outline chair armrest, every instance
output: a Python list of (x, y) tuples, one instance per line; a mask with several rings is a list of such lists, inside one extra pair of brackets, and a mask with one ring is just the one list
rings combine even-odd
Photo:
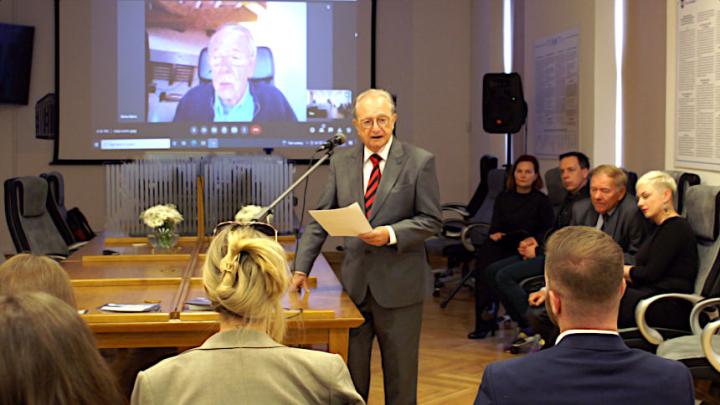
[(88, 241), (80, 241), (82, 242), (77, 242), (69, 246), (68, 245), (68, 249), (71, 251), (74, 251), (88, 244)]
[(46, 256), (49, 258), (59, 262), (61, 262), (67, 259), (67, 257), (63, 255), (55, 254), (47, 254)]
[(476, 228), (485, 228), (489, 229), (490, 224), (482, 223), (475, 223), (468, 225), (463, 228), (460, 236), (460, 240), (464, 248), (469, 252), (475, 252), (476, 250), (475, 246), (474, 246), (470, 237), (470, 231)]
[(531, 289), (537, 285), (544, 285), (544, 275), (536, 275), (522, 280), (519, 285), (523, 290), (529, 293), (532, 292)]
[[(700, 325), (700, 315), (706, 308), (720, 304), (720, 298), (712, 298), (703, 300), (694, 305), (690, 314), (690, 321), (691, 329), (694, 335), (700, 335), (703, 329)], [(716, 319), (711, 319), (712, 322)]]
[(665, 294), (660, 294), (640, 301), (635, 308), (635, 319), (641, 333), (646, 340), (652, 344), (657, 345), (663, 342), (664, 339), (660, 333), (655, 329), (649, 326), (645, 318), (645, 314), (650, 306), (657, 301), (668, 298), (684, 299), (690, 302), (694, 305), (704, 299), (702, 296), (690, 294), (672, 293)]
[(703, 328), (701, 336), (701, 346), (704, 353), (708, 361), (716, 371), (720, 372), (720, 355), (713, 350), (712, 341), (714, 336), (720, 328), (720, 320), (709, 323)]
[(443, 212), (449, 212), (457, 214), (463, 217), (463, 218), (467, 218), (470, 216), (465, 205), (455, 204), (446, 204), (440, 207)]

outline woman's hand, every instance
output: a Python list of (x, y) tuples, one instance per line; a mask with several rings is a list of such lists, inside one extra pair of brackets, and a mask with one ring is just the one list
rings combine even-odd
[(497, 242), (502, 239), (505, 235), (505, 233), (499, 232), (495, 232), (497, 233), (490, 234), (489, 237), (492, 240), (496, 242)]
[(624, 279), (628, 282), (632, 282), (632, 280), (630, 274), (630, 270), (631, 270), (633, 266), (631, 265), (624, 265), (623, 272), (624, 270), (624, 275), (623, 273)]
[(546, 287), (543, 287), (543, 288), (537, 291), (530, 294), (528, 298), (528, 302), (531, 306), (536, 307), (541, 305), (545, 302), (546, 296)]

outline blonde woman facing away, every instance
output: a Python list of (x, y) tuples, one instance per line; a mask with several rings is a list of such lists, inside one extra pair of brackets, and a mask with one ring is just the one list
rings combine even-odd
[(285, 347), (281, 343), (286, 328), (281, 299), (288, 289), (290, 280), (283, 248), (269, 236), (278, 234), (269, 224), (254, 222), (230, 222), (218, 225), (203, 268), (203, 283), (207, 294), (220, 316), (220, 331), (211, 337), (201, 346), (164, 361), (138, 375), (132, 397), (132, 404), (222, 404), (227, 403), (270, 404), (362, 404), (363, 400), (354, 388), (347, 368), (340, 356), (322, 352)]

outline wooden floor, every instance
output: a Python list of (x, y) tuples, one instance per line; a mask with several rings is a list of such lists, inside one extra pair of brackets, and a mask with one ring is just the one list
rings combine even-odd
[[(440, 298), (428, 297), (424, 305), (423, 321), (420, 348), (420, 357), (418, 387), (418, 403), (423, 405), (444, 404), (472, 404), (478, 389), (484, 367), (491, 362), (516, 357), (503, 351), (503, 345), (515, 336), (515, 329), (501, 329), (498, 335), (481, 340), (467, 340), (466, 335), (472, 328), (474, 313), (473, 299), (468, 290), (463, 290), (444, 310), (439, 307)], [(380, 353), (376, 343), (373, 351), (371, 388), (369, 401), (370, 405), (384, 404), (384, 399)], [(442, 296), (447, 296), (447, 290), (442, 290)]]

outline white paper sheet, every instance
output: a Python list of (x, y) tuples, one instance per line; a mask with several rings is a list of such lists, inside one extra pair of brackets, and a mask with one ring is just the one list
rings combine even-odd
[(328, 210), (309, 210), (310, 215), (321, 225), (330, 236), (355, 236), (372, 231), (372, 227), (366, 218), (364, 213), (357, 202), (346, 207)]

